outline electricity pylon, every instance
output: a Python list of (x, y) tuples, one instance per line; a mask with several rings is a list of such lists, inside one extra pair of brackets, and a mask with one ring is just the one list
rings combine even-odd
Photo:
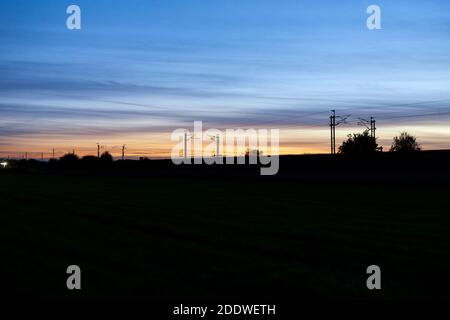
[(124, 160), (125, 154), (126, 145), (123, 145), (122, 148), (122, 160)]
[(184, 133), (184, 144), (183, 155), (185, 160), (187, 160), (188, 155), (187, 152), (187, 141), (192, 139), (192, 135), (188, 134), (188, 133), (186, 130)]
[[(331, 110), (330, 120), (331, 142), (330, 144), (331, 154), (336, 154), (336, 126), (347, 123), (347, 121), (346, 121), (350, 116), (351, 115), (340, 116), (336, 116), (336, 114), (335, 109)], [(338, 119), (338, 121), (335, 120)]]
[(360, 125), (365, 126), (368, 131), (370, 131), (370, 136), (373, 138), (377, 137), (376, 136), (376, 122), (373, 117), (370, 117), (370, 120), (367, 120), (362, 118), (358, 118), (359, 122), (356, 124)]
[(216, 148), (215, 157), (219, 157), (220, 153), (220, 136), (221, 135), (217, 134), (214, 136), (210, 136), (210, 138), (211, 140), (216, 142)]

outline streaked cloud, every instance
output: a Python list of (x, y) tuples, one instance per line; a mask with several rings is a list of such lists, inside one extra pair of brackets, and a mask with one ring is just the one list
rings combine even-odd
[(340, 115), (351, 114), (350, 123), (339, 130), (340, 139), (352, 130), (361, 130), (356, 126), (357, 118), (374, 116), (377, 120), (380, 138), (387, 144), (396, 128), (420, 128), (429, 146), (448, 149), (449, 133), (445, 126), (450, 118), (450, 37), (450, 5), (445, 0), (380, 2), (383, 12), (383, 31), (370, 33), (365, 27), (365, 2), (342, 2), (323, 0), (314, 2), (253, 0), (238, 3), (227, 1), (137, 1), (133, 7), (125, 1), (80, 1), (84, 22), (81, 32), (71, 32), (65, 29), (64, 19), (65, 3), (50, 1), (29, 2), (7, 0), (0, 3), (0, 10), (6, 16), (0, 30), (0, 119), (1, 149), (12, 146), (17, 149), (39, 148), (38, 144), (90, 144), (96, 140), (106, 140), (114, 144), (134, 141), (136, 150), (142, 150), (144, 141), (152, 140), (159, 152), (166, 149), (169, 132), (175, 128), (191, 126), (193, 120), (202, 120), (208, 127), (223, 128), (250, 127), (277, 127), (282, 128), (285, 150), (304, 152), (328, 149), (328, 111), (335, 108)]

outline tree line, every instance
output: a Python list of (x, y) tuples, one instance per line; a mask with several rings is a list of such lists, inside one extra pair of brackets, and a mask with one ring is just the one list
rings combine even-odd
[[(370, 135), (368, 129), (362, 133), (351, 134), (347, 136), (347, 139), (343, 141), (342, 145), (338, 149), (339, 153), (344, 154), (367, 154), (384, 151), (380, 147), (377, 142), (377, 138)], [(411, 135), (407, 132), (403, 132), (398, 136), (394, 137), (389, 152), (411, 152), (420, 151), (421, 149), (420, 145), (417, 141), (416, 137)]]
[[(342, 154), (368, 154), (383, 151), (377, 142), (377, 138), (370, 135), (368, 130), (363, 131), (365, 132), (353, 134), (349, 134), (337, 151)], [(399, 136), (394, 136), (389, 152), (413, 152), (421, 150), (420, 144), (417, 141), (416, 137), (406, 132), (402, 132)], [(66, 162), (71, 162), (81, 160), (81, 161), (92, 162), (96, 161), (109, 162), (113, 161), (113, 157), (110, 152), (106, 151), (99, 156), (87, 155), (80, 158), (75, 152), (64, 154), (59, 160)], [(247, 150), (246, 155), (247, 157), (251, 151)]]

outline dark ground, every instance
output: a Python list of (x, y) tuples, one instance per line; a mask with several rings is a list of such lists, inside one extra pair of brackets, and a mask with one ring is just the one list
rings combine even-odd
[[(357, 179), (338, 180), (331, 178), (314, 182), (309, 179), (261, 179), (229, 178), (159, 177), (127, 175), (89, 174), (85, 172), (50, 172), (46, 170), (14, 170), (0, 174), (0, 245), (2, 285), (2, 295), (9, 297), (61, 298), (75, 296), (90, 298), (144, 298), (175, 301), (208, 301), (249, 299), (282, 300), (296, 297), (321, 298), (388, 298), (450, 298), (448, 289), (450, 265), (450, 185), (440, 180), (411, 183), (417, 171), (430, 178), (440, 166), (427, 166), (415, 163), (416, 170), (407, 170), (395, 179), (384, 179), (372, 184), (365, 178), (376, 175), (371, 169), (363, 176), (358, 170), (352, 172)], [(75, 292), (66, 289), (66, 267), (72, 264), (80, 265), (82, 272), (82, 291)], [(373, 264), (380, 265), (382, 273), (382, 291), (369, 291), (366, 287), (366, 267)]]

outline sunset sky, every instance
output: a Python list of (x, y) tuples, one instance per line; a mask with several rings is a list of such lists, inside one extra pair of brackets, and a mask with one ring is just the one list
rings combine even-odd
[[(265, 0), (157, 0), (35, 1), (1, 0), (0, 8), (0, 157), (20, 155), (26, 151), (32, 156), (44, 152), (49, 156), (53, 147), (60, 154), (74, 149), (80, 154), (95, 154), (97, 141), (118, 156), (121, 146), (125, 143), (131, 156), (168, 156), (174, 143), (170, 141), (170, 133), (177, 128), (192, 129), (193, 121), (204, 121), (204, 128), (279, 128), (281, 132), (281, 153), (304, 153), (329, 152), (329, 109), (335, 109), (338, 115), (352, 114), (347, 124), (337, 127), (338, 145), (348, 133), (362, 131), (357, 118), (375, 116), (380, 144), (387, 149), (393, 136), (405, 130), (416, 136), (424, 149), (450, 149), (450, 2), (446, 0), (333, 1)], [(382, 12), (382, 30), (368, 30), (366, 9), (371, 4), (380, 5)], [(68, 30), (66, 9), (71, 3), (81, 6), (82, 30)]]

